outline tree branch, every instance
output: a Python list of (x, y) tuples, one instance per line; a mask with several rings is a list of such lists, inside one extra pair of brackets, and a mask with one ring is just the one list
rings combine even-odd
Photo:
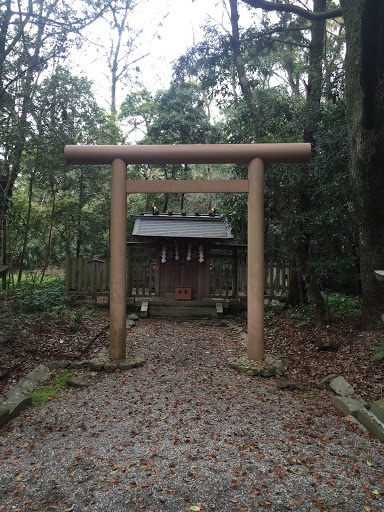
[(341, 9), (334, 10), (330, 11), (318, 12), (314, 12), (300, 7), (296, 5), (288, 4), (279, 4), (271, 2), (264, 0), (242, 0), (242, 2), (247, 4), (254, 8), (260, 8), (266, 11), (272, 11), (289, 12), (295, 14), (304, 18), (311, 21), (317, 21), (334, 18), (341, 17), (342, 13)]

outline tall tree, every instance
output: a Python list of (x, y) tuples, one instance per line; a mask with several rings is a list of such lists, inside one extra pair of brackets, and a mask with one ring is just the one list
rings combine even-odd
[(383, 93), (384, 77), (384, 3), (376, 0), (340, 0), (345, 23), (347, 44), (346, 63), (346, 88), (349, 150), (350, 154), (350, 171), (355, 194), (359, 234), (363, 325), (367, 328), (383, 327), (380, 317), (384, 309), (384, 287), (374, 279), (374, 270), (383, 268), (384, 250), (384, 203), (383, 199), (384, 183), (383, 163), (384, 159), (384, 97)]
[[(128, 95), (122, 105), (121, 116), (136, 128), (141, 121), (145, 124), (146, 134), (140, 142), (146, 144), (197, 144), (213, 142), (214, 130), (209, 121), (202, 95), (201, 90), (196, 83), (181, 81), (173, 82), (168, 90), (158, 91), (153, 98), (145, 90), (139, 93)], [(172, 165), (169, 172), (168, 167), (164, 167), (163, 171), (167, 179), (186, 179), (191, 177), (191, 168), (187, 165)], [(164, 199), (163, 210), (167, 210), (169, 197), (166, 193)], [(184, 194), (180, 194), (180, 209), (184, 209)]]
[(54, 59), (58, 59), (66, 54), (69, 44), (69, 35), (77, 34), (103, 12), (103, 2), (94, 3), (81, 1), (74, 6), (70, 6), (57, 0), (40, 0), (23, 3), (13, 0), (4, 0), (0, 14), (0, 109), (2, 113), (0, 129), (0, 220), (3, 227), (3, 261), (5, 258), (6, 250), (5, 246), (6, 216), (12, 195), (14, 184), (20, 172), (23, 154), (30, 142), (33, 129), (32, 114), (34, 110), (34, 99), (41, 75)]
[(383, 252), (384, 209), (381, 193), (383, 189), (383, 179), (382, 166), (384, 146), (384, 100), (381, 92), (384, 81), (384, 32), (383, 28), (384, 16), (384, 4), (376, 0), (340, 0), (341, 9), (325, 10), (321, 13), (315, 13), (291, 3), (280, 4), (266, 0), (241, 0), (254, 7), (270, 11), (292, 12), (309, 20), (328, 19), (343, 16), (345, 24), (347, 49), (346, 60), (346, 94), (348, 125), (348, 142), (350, 153), (350, 173), (354, 190), (359, 232), (361, 292), (362, 292), (362, 323), (365, 328), (383, 328), (380, 318), (384, 305), (384, 289), (374, 280), (374, 270), (382, 266)]

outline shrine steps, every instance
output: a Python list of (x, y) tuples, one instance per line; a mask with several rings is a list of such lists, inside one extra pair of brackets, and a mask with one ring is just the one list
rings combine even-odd
[(219, 318), (223, 316), (225, 310), (227, 310), (229, 306), (229, 302), (207, 300), (195, 301), (185, 301), (166, 300), (162, 301), (142, 301), (140, 307), (140, 318), (157, 317), (197, 318)]

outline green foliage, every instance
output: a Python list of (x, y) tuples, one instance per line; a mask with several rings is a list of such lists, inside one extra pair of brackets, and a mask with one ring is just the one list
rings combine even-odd
[[(360, 302), (358, 297), (352, 296), (337, 292), (328, 293), (322, 292), (323, 298), (328, 310), (329, 319), (345, 316), (360, 314)], [(287, 309), (287, 315), (298, 320), (297, 328), (307, 324), (313, 317), (313, 305), (310, 301), (306, 304), (295, 307), (291, 307)]]
[(23, 325), (20, 321), (20, 317), (7, 314), (0, 315), (0, 340), (12, 340), (21, 335), (23, 336), (27, 335), (27, 332)]
[(268, 300), (268, 301), (264, 303), (264, 319), (267, 325), (274, 326), (275, 326), (280, 323), (279, 322), (279, 314), (281, 313), (282, 309), (282, 304), (276, 300)]
[(374, 359), (380, 361), (382, 366), (384, 366), (384, 339), (383, 337), (380, 341), (379, 346), (378, 344), (375, 348), (374, 346), (375, 353), (373, 357)]
[(323, 298), (329, 309), (331, 316), (336, 317), (348, 315), (353, 315), (360, 314), (361, 310), (361, 306), (360, 302), (359, 297), (354, 296), (346, 295), (342, 293), (335, 292), (328, 294), (323, 293)]
[(54, 279), (48, 279), (39, 284), (28, 281), (23, 281), (15, 286), (15, 293), (10, 303), (13, 312), (26, 314), (29, 313), (50, 313), (58, 315), (62, 315), (67, 309), (70, 300), (68, 296), (64, 295), (64, 280), (59, 278)]
[(58, 397), (62, 391), (67, 385), (68, 378), (77, 373), (77, 370), (66, 370), (58, 373), (58, 374), (51, 384), (46, 386), (40, 386), (34, 390), (31, 394), (31, 398), (34, 403), (42, 403), (47, 401)]

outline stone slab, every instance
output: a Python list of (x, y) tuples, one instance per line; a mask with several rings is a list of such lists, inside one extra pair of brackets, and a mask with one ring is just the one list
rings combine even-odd
[(32, 401), (31, 396), (20, 396), (9, 399), (0, 406), (0, 427), (1, 427), (17, 416), (31, 405)]
[(67, 380), (67, 386), (70, 387), (77, 388), (81, 388), (86, 387), (91, 385), (91, 379), (89, 375), (78, 376), (76, 375), (71, 375)]
[(370, 409), (383, 423), (384, 421), (384, 399), (382, 398), (372, 403)]
[(83, 360), (79, 361), (75, 361), (70, 363), (70, 368), (75, 369), (82, 369), (88, 367), (89, 363), (89, 361), (87, 360)]
[(6, 424), (11, 419), (9, 413), (8, 406), (7, 408), (6, 403), (4, 403), (4, 404), (0, 406), (0, 428)]
[(117, 361), (111, 361), (104, 364), (104, 370), (107, 372), (113, 372), (119, 368), (119, 362)]
[(68, 367), (71, 363), (71, 361), (50, 361), (45, 363), (48, 368), (53, 369), (64, 369)]
[(19, 414), (25, 410), (32, 404), (32, 400), (30, 396), (23, 396), (25, 397), (15, 398), (7, 401), (5, 404), (8, 408), (10, 419), (12, 419), (19, 415)]
[(358, 421), (364, 425), (372, 434), (380, 440), (384, 442), (384, 427), (379, 423), (370, 415), (368, 411), (363, 408), (358, 411), (357, 416)]
[(97, 359), (93, 360), (92, 359), (89, 363), (89, 368), (96, 371), (100, 371), (104, 369), (104, 366), (105, 362), (101, 360)]
[(351, 415), (357, 419), (357, 414), (360, 409), (364, 409), (363, 404), (359, 400), (348, 397), (337, 396), (332, 398), (332, 405), (345, 416)]
[(345, 397), (351, 396), (355, 394), (355, 392), (352, 386), (347, 382), (345, 378), (341, 376), (337, 376), (337, 377), (331, 380), (329, 384), (331, 388), (337, 395)]
[(354, 416), (350, 415), (344, 417), (344, 420), (354, 424), (355, 425), (363, 432), (367, 432), (367, 428), (358, 421)]
[(273, 355), (266, 355), (263, 362), (249, 360), (245, 354), (241, 356), (228, 358), (228, 365), (232, 368), (236, 369), (240, 372), (255, 376), (269, 377), (277, 375), (283, 375), (285, 371), (285, 365), (283, 361), (280, 357)]
[(197, 307), (189, 307), (181, 306), (179, 302), (179, 307), (168, 307), (156, 306), (151, 304), (150, 309), (150, 317), (164, 317), (187, 318), (217, 318), (216, 307), (205, 308)]
[(318, 382), (319, 385), (327, 384), (329, 381), (337, 377), (337, 374), (329, 374)]
[(120, 370), (125, 371), (127, 371), (136, 367), (137, 367), (137, 363), (134, 361), (124, 361), (119, 364), (119, 366)]
[(148, 316), (148, 309), (149, 305), (147, 301), (143, 301), (141, 304), (140, 315), (141, 318), (147, 318)]
[(31, 392), (39, 385), (50, 378), (50, 371), (48, 367), (44, 365), (40, 365), (29, 373), (23, 378), (5, 394), (7, 400), (18, 397), (26, 395)]

